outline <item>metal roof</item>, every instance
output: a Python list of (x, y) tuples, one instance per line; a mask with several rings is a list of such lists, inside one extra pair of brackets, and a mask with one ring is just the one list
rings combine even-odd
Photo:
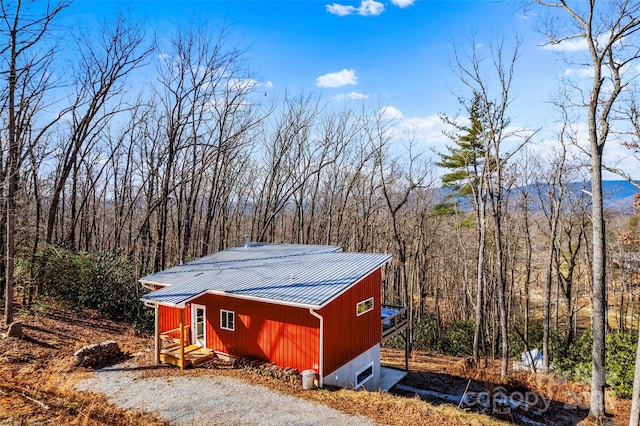
[(389, 254), (345, 253), (337, 246), (250, 243), (206, 256), (188, 263), (170, 268), (141, 278), (140, 283), (165, 286), (142, 297), (143, 301), (157, 304), (182, 307), (187, 302), (205, 293), (215, 293), (244, 298), (249, 298), (290, 305), (319, 308), (392, 258)]

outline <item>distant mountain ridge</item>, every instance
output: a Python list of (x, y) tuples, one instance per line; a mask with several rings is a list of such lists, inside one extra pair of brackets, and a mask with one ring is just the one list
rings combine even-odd
[[(604, 180), (603, 185), (604, 208), (617, 211), (624, 213), (631, 214), (631, 209), (633, 205), (634, 197), (640, 190), (626, 180)], [(590, 182), (572, 182), (568, 184), (568, 189), (578, 197), (582, 191), (591, 193), (591, 186)], [(533, 205), (533, 210), (538, 210), (540, 202), (536, 202), (537, 193), (547, 185), (545, 184), (529, 184), (529, 191)], [(469, 204), (468, 199), (456, 197), (460, 208), (465, 211), (473, 210), (473, 207)], [(441, 188), (443, 198), (451, 194), (451, 188)], [(518, 197), (521, 193), (516, 189), (512, 189), (510, 198)], [(640, 181), (636, 182), (640, 185)]]
[[(634, 196), (640, 191), (626, 180), (605, 180), (603, 183), (603, 194), (604, 208), (630, 214), (633, 203)], [(568, 184), (570, 191), (579, 196), (579, 192), (584, 191), (590, 194), (591, 190), (591, 182), (572, 182)], [(639, 185), (640, 181), (636, 181)]]
[[(604, 203), (605, 207), (618, 210), (630, 210), (633, 204), (634, 196), (640, 191), (629, 182), (625, 180), (608, 180), (603, 182), (603, 189)], [(640, 180), (635, 182), (640, 184)]]

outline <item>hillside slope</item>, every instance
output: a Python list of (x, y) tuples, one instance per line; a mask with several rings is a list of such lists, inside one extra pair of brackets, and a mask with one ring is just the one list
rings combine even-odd
[[(255, 384), (259, 384), (277, 392), (320, 402), (346, 413), (367, 416), (380, 423), (392, 425), (418, 424), (429, 425), (479, 425), (510, 424), (514, 417), (498, 413), (493, 418), (481, 413), (460, 410), (435, 398), (418, 398), (411, 392), (397, 390), (392, 393), (370, 393), (331, 388), (305, 392), (300, 386), (222, 364), (216, 364), (214, 369), (180, 370), (172, 367), (152, 365), (152, 338), (138, 335), (128, 326), (105, 320), (90, 312), (78, 313), (58, 307), (51, 302), (34, 304), (30, 310), (21, 310), (17, 318), (23, 321), (24, 337), (20, 339), (10, 338), (0, 339), (0, 424), (56, 424), (161, 425), (167, 423), (155, 415), (118, 408), (101, 395), (76, 391), (76, 384), (94, 373), (90, 370), (73, 367), (73, 353), (82, 346), (114, 339), (135, 361), (144, 377), (204, 377), (212, 375), (230, 376)], [(410, 366), (411, 372), (402, 385), (452, 394), (461, 394), (470, 379), (469, 390), (478, 390), (489, 384), (502, 384), (510, 392), (519, 391), (523, 395), (549, 395), (553, 402), (551, 409), (538, 415), (534, 424), (589, 424), (583, 420), (587, 413), (577, 405), (569, 406), (572, 395), (583, 395), (585, 387), (525, 373), (515, 373), (502, 382), (498, 380), (496, 368), (471, 369), (460, 368), (464, 360), (459, 358), (414, 354)], [(629, 403), (611, 397), (608, 401), (615, 423), (624, 424), (627, 420)], [(383, 363), (390, 366), (400, 366), (405, 359), (402, 351), (384, 349)]]

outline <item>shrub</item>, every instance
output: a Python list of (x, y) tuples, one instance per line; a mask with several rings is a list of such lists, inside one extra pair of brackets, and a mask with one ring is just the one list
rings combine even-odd
[(384, 344), (385, 347), (387, 347), (395, 349), (404, 349), (405, 347), (405, 339), (403, 335), (399, 334), (396, 335), (388, 339)]
[[(633, 333), (627, 333), (619, 331), (613, 331), (607, 334), (606, 345), (606, 383), (611, 387), (611, 391), (616, 395), (625, 398), (631, 398), (632, 392), (635, 358), (637, 343), (637, 335)], [(581, 333), (572, 348), (564, 352), (560, 351), (552, 359), (552, 363), (559, 372), (574, 380), (588, 382), (591, 376), (591, 361), (592, 335), (591, 330), (588, 329)]]
[(439, 345), (439, 349), (444, 353), (452, 355), (469, 355), (472, 353), (474, 332), (474, 325), (468, 320), (458, 320), (450, 324), (445, 331)]
[[(37, 283), (44, 293), (67, 302), (78, 309), (95, 309), (102, 315), (113, 320), (129, 322), (140, 331), (149, 331), (153, 329), (153, 311), (143, 308), (139, 299), (143, 293), (142, 289), (135, 280), (135, 266), (124, 256), (119, 253), (99, 253), (93, 256), (85, 252), (76, 252), (63, 247), (45, 246), (39, 254), (35, 268), (38, 272)], [(22, 268), (22, 273), (26, 274), (26, 268)]]
[(591, 329), (586, 329), (580, 334), (571, 348), (567, 348), (560, 339), (554, 339), (551, 348), (551, 363), (556, 369), (556, 370), (574, 380), (585, 382), (589, 381), (591, 374), (591, 358), (592, 336)]
[(637, 344), (637, 334), (614, 331), (607, 335), (607, 345), (606, 362), (607, 370), (606, 381), (611, 387), (612, 392), (617, 395), (624, 398), (631, 398), (633, 389), (634, 368)]
[(429, 351), (438, 349), (438, 326), (437, 321), (429, 316), (425, 315), (420, 318), (414, 318), (412, 332), (412, 348), (418, 350)]
[(526, 350), (524, 341), (522, 337), (526, 337), (529, 350), (537, 348), (542, 352), (543, 328), (543, 324), (538, 321), (530, 321), (529, 323), (528, 336), (520, 336), (524, 333), (524, 322), (522, 318), (518, 318), (515, 325), (511, 330), (509, 337), (509, 348), (510, 356), (520, 358), (521, 354)]

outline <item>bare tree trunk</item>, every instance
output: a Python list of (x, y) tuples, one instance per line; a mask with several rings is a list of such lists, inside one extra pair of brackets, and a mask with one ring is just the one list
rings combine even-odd
[(629, 426), (638, 426), (640, 423), (640, 333), (639, 331), (637, 345), (635, 365), (635, 371), (633, 385), (632, 402), (630, 415)]
[(606, 354), (605, 350), (607, 318), (606, 251), (604, 210), (603, 208), (601, 164), (600, 148), (592, 147), (592, 188), (593, 202), (592, 206), (593, 256), (593, 276), (591, 300), (592, 304), (592, 329), (593, 335), (590, 410), (591, 415), (598, 418), (605, 417), (605, 362)]
[(16, 137), (15, 104), (15, 97), (17, 74), (16, 76), (18, 16), (20, 15), (20, 2), (18, 2), (18, 8), (12, 26), (10, 33), (11, 40), (10, 45), (11, 46), (9, 72), (8, 126), (8, 140), (9, 148), (7, 156), (7, 175), (6, 204), (7, 211), (6, 234), (6, 252), (5, 305), (4, 320), (7, 325), (13, 322), (14, 274), (15, 260), (15, 213), (16, 205), (15, 201), (18, 176), (18, 142)]
[(482, 331), (484, 326), (484, 277), (485, 259), (486, 237), (486, 215), (485, 198), (482, 194), (479, 198), (478, 211), (478, 243), (477, 266), (475, 305), (475, 321), (473, 347), (473, 357), (476, 365), (479, 365), (480, 359), (480, 348), (483, 343), (483, 335)]

